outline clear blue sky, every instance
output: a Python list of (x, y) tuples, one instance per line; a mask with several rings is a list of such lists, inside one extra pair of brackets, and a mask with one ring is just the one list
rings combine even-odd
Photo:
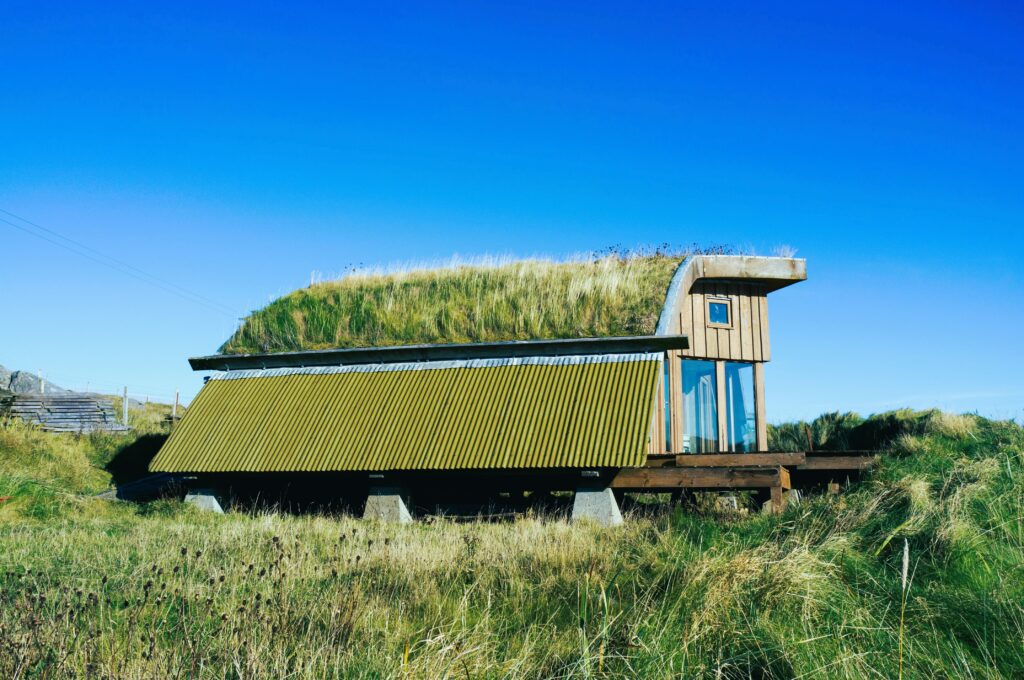
[(168, 398), (179, 387), (188, 398), (201, 386), (185, 357), (215, 351), (244, 313), (309, 281), (310, 272), (339, 273), (350, 265), (432, 260), (456, 254), (564, 255), (619, 244), (725, 244), (766, 254), (786, 244), (808, 259), (809, 281), (777, 293), (770, 302), (774, 359), (768, 368), (768, 414), (775, 421), (837, 409), (870, 412), (906, 405), (1024, 417), (1024, 54), (1024, 11), (1012, 3), (747, 4), (535, 3), (363, 3), (342, 7), (280, 3), (59, 4), (6, 1), (0, 31), (0, 207), (217, 302), (223, 312), (168, 293), (0, 223), (0, 364), (44, 372), (55, 382)]

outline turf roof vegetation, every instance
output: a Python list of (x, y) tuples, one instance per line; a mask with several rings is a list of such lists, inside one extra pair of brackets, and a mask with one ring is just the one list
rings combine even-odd
[(583, 260), (564, 262), (537, 259), (452, 266), (384, 274), (355, 274), (292, 292), (246, 318), (237, 332), (219, 349), (226, 354), (239, 354), (356, 347), (643, 335), (654, 333), (672, 276), (685, 255), (657, 253), (629, 255), (614, 254)]

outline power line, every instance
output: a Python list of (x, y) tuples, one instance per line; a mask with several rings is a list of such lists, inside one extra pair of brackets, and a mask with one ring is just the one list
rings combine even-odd
[[(162, 279), (135, 266), (112, 257), (98, 250), (6, 210), (0, 208), (0, 212), (33, 227), (30, 228), (1, 217), (0, 221), (14, 228), (61, 248), (126, 275), (149, 284), (178, 297), (236, 319), (238, 315), (227, 307), (209, 298)], [(52, 235), (61, 241), (49, 238), (46, 234)]]
[[(51, 243), (94, 261), (136, 278), (143, 277), (142, 280), (174, 294), (186, 296), (192, 301), (207, 305), (223, 313), (235, 316), (231, 309), (209, 298), (149, 273), (129, 263), (123, 262), (89, 246), (6, 210), (0, 208), (0, 213), (4, 213), (33, 227), (56, 237), (85, 252), (80, 252), (61, 243), (56, 242), (30, 230), (2, 218), (0, 220), (12, 226)], [(98, 256), (102, 261), (88, 254)]]

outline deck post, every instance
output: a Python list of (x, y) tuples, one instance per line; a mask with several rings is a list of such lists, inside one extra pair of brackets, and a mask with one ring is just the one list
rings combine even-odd
[(585, 519), (592, 521), (599, 525), (608, 527), (622, 525), (623, 519), (619, 507), (611, 487), (581, 486), (576, 489), (571, 519), (575, 522)]
[(363, 520), (375, 520), (403, 524), (407, 524), (413, 521), (408, 506), (408, 494), (404, 488), (398, 487), (373, 486), (369, 489), (369, 493), (363, 515)]
[(212, 488), (198, 488), (189, 490), (184, 499), (184, 503), (192, 505), (202, 510), (210, 511), (219, 514), (224, 514), (223, 509), (218, 499), (216, 491)]

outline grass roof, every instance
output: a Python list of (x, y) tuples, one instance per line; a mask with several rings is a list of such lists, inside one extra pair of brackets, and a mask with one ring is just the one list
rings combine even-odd
[(642, 335), (654, 333), (671, 279), (683, 255), (658, 253), (638, 255), (613, 255), (568, 262), (535, 259), (460, 265), (383, 274), (357, 273), (292, 292), (248, 316), (234, 335), (219, 350), (224, 353), (260, 353), (319, 349), (441, 343)]

